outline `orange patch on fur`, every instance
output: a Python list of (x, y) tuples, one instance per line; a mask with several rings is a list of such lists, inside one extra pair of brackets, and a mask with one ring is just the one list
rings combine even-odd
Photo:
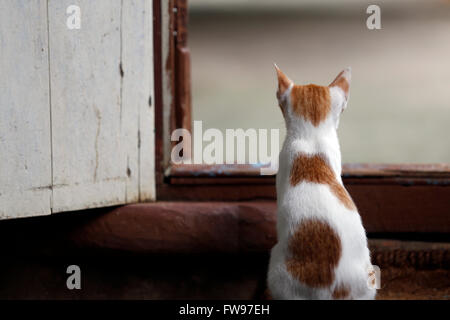
[(338, 74), (338, 75), (335, 79), (329, 86), (330, 87), (336, 86), (340, 87), (343, 91), (347, 100), (348, 96), (349, 90), (349, 83), (345, 77), (341, 75), (343, 75), (344, 71)]
[(355, 204), (346, 190), (337, 180), (333, 171), (323, 157), (317, 154), (311, 156), (303, 154), (299, 154), (293, 162), (290, 177), (290, 182), (292, 186), (294, 186), (304, 181), (323, 184), (327, 184), (330, 188), (332, 192), (341, 202), (345, 207), (351, 210), (356, 210)]
[(289, 248), (290, 256), (286, 262), (287, 269), (294, 278), (311, 287), (325, 287), (329, 286), (333, 283), (335, 275), (334, 270), (338, 263), (341, 255), (341, 243), (340, 239), (334, 230), (326, 223), (316, 219), (307, 219), (301, 223), (299, 228), (292, 237), (289, 243)]
[(310, 121), (314, 126), (318, 126), (322, 121), (326, 119), (331, 107), (331, 100), (328, 87), (314, 85), (311, 84), (303, 86), (296, 85), (292, 88), (291, 97), (293, 111), (305, 119)]
[(335, 288), (332, 294), (333, 299), (345, 299), (349, 297), (350, 293), (350, 292), (349, 288), (344, 285), (340, 285)]

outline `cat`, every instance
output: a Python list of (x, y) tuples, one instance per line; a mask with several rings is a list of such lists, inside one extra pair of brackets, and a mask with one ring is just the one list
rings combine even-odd
[(344, 69), (329, 86), (307, 85), (296, 85), (275, 65), (278, 78), (278, 90), (276, 95), (286, 124), (286, 136), (279, 157), (279, 169), (276, 179), (277, 201), (277, 243), (271, 251), (267, 281), (269, 293), (272, 299), (374, 299), (376, 294), (375, 283), (369, 280), (374, 273), (374, 269), (371, 263), (365, 230), (355, 204), (343, 185), (341, 177), (341, 156), (337, 133), (340, 115), (347, 106), (351, 76), (351, 68)]

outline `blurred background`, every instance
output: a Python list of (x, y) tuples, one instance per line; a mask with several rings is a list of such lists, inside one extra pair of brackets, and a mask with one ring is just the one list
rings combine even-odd
[[(265, 0), (190, 0), (189, 45), (192, 59), (193, 120), (203, 120), (203, 128), (280, 128), (280, 147), (285, 133), (283, 120), (275, 98), (276, 82), (273, 61), (297, 84), (313, 83), (327, 86), (344, 67), (352, 66), (353, 74), (349, 104), (341, 119), (339, 132), (343, 162), (389, 162), (422, 163), (450, 162), (449, 126), (450, 122), (450, 1), (439, 0), (423, 1), (381, 1), (373, 2), (353, 0), (338, 1), (288, 0), (275, 1)], [(378, 4), (381, 9), (381, 30), (370, 30), (366, 27), (367, 7), (371, 4)]]

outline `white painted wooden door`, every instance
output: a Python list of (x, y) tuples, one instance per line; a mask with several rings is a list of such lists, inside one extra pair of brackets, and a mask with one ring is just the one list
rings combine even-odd
[[(154, 131), (152, 98), (153, 94), (152, 0), (103, 0), (99, 1), (81, 0), (24, 0), (24, 1), (0, 1), (0, 218), (13, 218), (150, 200), (154, 199)], [(79, 7), (80, 28), (70, 29), (67, 22), (74, 12), (66, 9), (73, 4)]]

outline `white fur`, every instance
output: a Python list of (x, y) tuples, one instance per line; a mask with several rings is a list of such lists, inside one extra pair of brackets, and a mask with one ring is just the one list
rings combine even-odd
[[(308, 182), (302, 182), (294, 187), (290, 185), (290, 173), (293, 161), (299, 153), (324, 155), (329, 163), (338, 182), (342, 184), (341, 175), (341, 157), (338, 139), (336, 131), (339, 121), (339, 117), (347, 102), (344, 92), (338, 87), (330, 87), (331, 105), (331, 111), (327, 118), (317, 127), (292, 112), (290, 97), (291, 86), (280, 97), (285, 98), (280, 103), (284, 109), (287, 131), (286, 138), (279, 156), (279, 169), (276, 180), (278, 213), (277, 224), (278, 242), (271, 252), (268, 275), (268, 285), (271, 296), (275, 299), (331, 299), (334, 288), (341, 284), (345, 284), (350, 290), (350, 298), (355, 299), (374, 299), (376, 290), (368, 287), (368, 272), (372, 269), (365, 231), (358, 212), (347, 209), (331, 191), (328, 185)], [(341, 258), (335, 270), (335, 278), (333, 284), (328, 288), (311, 288), (293, 278), (286, 268), (288, 244), (291, 237), (305, 218), (317, 218), (329, 224), (340, 237), (342, 249)], [(344, 75), (350, 82), (350, 69), (344, 71)]]

